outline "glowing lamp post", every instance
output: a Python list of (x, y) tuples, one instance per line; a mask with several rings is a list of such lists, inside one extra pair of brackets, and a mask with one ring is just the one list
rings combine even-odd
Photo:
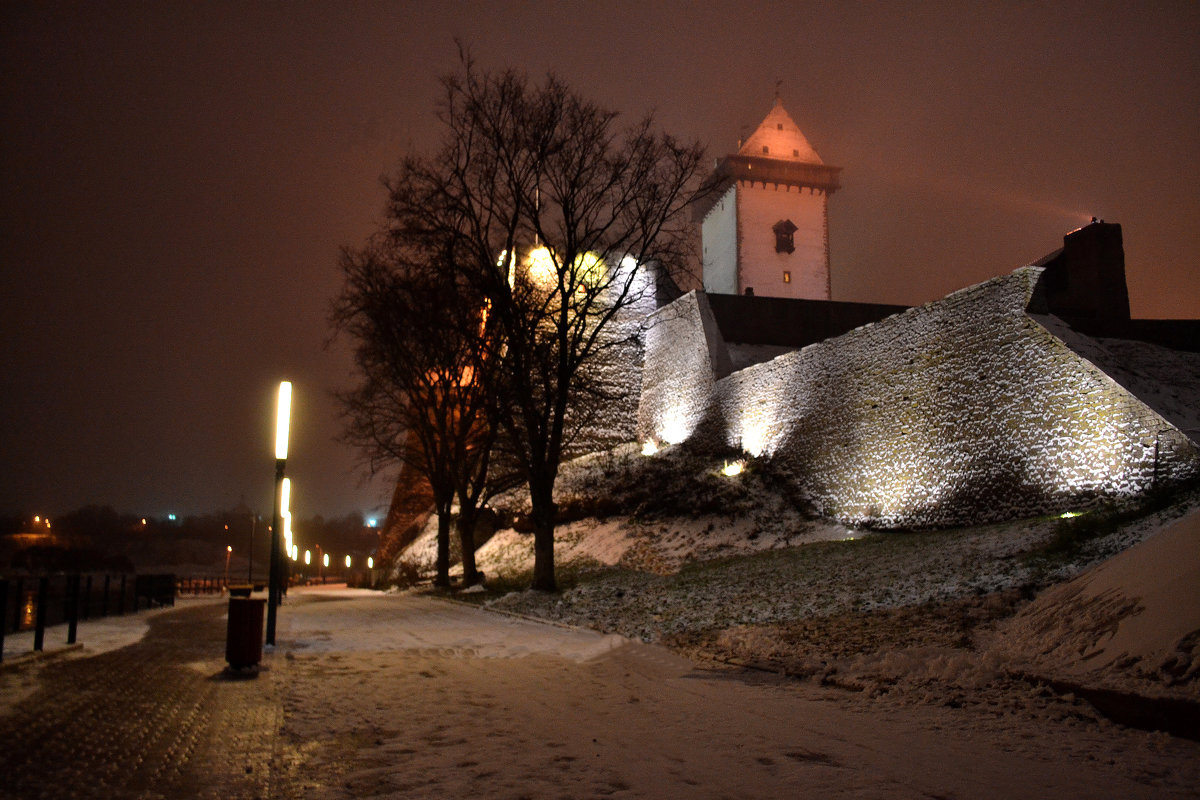
[(282, 563), (281, 552), (281, 542), (283, 531), (282, 521), (284, 513), (283, 501), (286, 460), (287, 459), (290, 422), (291, 393), (292, 387), (290, 382), (284, 381), (279, 384), (276, 424), (275, 455), (276, 461), (273, 524), (271, 534), (267, 620), (266, 625), (266, 644), (274, 646), (277, 608), (280, 600)]

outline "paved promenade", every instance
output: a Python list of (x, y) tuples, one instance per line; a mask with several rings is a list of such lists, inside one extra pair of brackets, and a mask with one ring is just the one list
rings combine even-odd
[[(270, 763), (282, 720), (281, 679), (271, 655), (264, 657), (263, 668), (255, 678), (228, 678), (224, 673), (225, 603), (201, 601), (191, 607), (148, 616), (149, 633), (136, 644), (88, 657), (86, 649), (55, 653), (57, 630), (48, 633), (46, 657), (16, 653), (13, 640), (6, 642), (4, 665), (0, 665), (0, 690), (11, 692), (36, 675), (36, 690), (14, 703), (0, 719), (0, 798), (261, 798), (269, 796)], [(87, 647), (89, 629), (86, 622), (80, 626), (79, 641)]]
[[(80, 626), (82, 648), (65, 649), (58, 631), (49, 633), (46, 656), (29, 656), (15, 640), (0, 671), (0, 798), (355, 800), (361, 798), (479, 797), (520, 800), (602, 797), (709, 800), (815, 797), (830, 799), (926, 800), (930, 798), (1194, 798), (1200, 782), (1200, 744), (1098, 722), (1068, 701), (1033, 706), (1002, 695), (964, 695), (952, 704), (834, 690), (772, 676), (696, 665), (664, 649), (594, 632), (536, 623), (419, 595), (388, 595), (330, 586), (296, 590), (280, 611), (279, 652), (267, 654), (257, 677), (231, 678), (224, 673), (225, 603), (216, 598), (182, 601), (177, 608)], [(126, 636), (105, 639), (105, 625)]]

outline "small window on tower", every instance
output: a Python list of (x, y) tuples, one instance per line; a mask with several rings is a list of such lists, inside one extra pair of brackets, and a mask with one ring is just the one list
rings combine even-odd
[(787, 284), (791, 284), (791, 275), (790, 271), (785, 270), (783, 273), (783, 283)]
[(783, 130), (783, 126), (782, 123), (777, 123), (777, 130)]
[(764, 154), (766, 154), (770, 151), (769, 150), (768, 146), (763, 146), (763, 148), (762, 149)]
[[(775, 251), (783, 253), (791, 253), (795, 251), (794, 238), (794, 233), (797, 229), (797, 226), (789, 220), (781, 220), (772, 227), (776, 238)], [(785, 277), (785, 283), (790, 279)]]
[(799, 152), (798, 149), (793, 149), (793, 155), (794, 157), (798, 157), (799, 156)]

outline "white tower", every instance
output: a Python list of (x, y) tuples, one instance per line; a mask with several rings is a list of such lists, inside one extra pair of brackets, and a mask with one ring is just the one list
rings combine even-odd
[(696, 212), (702, 222), (704, 286), (705, 292), (826, 300), (830, 299), (828, 228), (828, 196), (839, 187), (838, 178), (841, 168), (825, 165), (777, 98), (773, 109), (737, 152), (718, 161), (713, 176), (719, 181), (717, 190)]

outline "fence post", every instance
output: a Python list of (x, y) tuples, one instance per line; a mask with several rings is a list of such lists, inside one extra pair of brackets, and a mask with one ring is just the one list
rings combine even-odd
[(8, 583), (7, 579), (0, 579), (0, 661), (3, 661), (3, 646), (6, 627), (7, 613)]
[(38, 579), (38, 588), (34, 644), (34, 651), (43, 651), (46, 618), (48, 589), (49, 578), (45, 576)]
[(68, 625), (68, 632), (67, 645), (76, 644), (78, 618), (80, 579), (80, 575), (74, 574), (68, 577), (68, 605), (67, 609)]
[[(13, 622), (11, 630), (15, 633), (20, 631), (21, 614), (22, 612), (23, 584), (24, 582), (23, 577), (18, 577), (16, 583), (15, 604)], [(3, 624), (8, 624), (5, 620)]]

